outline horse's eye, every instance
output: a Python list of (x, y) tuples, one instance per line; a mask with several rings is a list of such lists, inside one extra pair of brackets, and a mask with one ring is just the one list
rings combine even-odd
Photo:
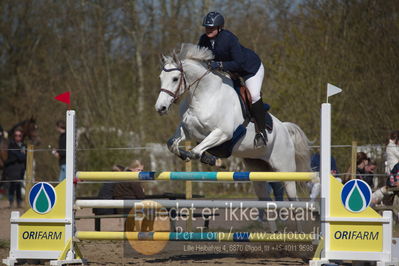
[(173, 82), (177, 82), (178, 80), (177, 76), (176, 78), (175, 76), (173, 79)]

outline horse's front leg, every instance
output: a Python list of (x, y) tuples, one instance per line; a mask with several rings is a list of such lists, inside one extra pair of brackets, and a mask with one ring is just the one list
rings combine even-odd
[(214, 130), (205, 138), (205, 139), (191, 150), (190, 153), (190, 157), (193, 159), (201, 159), (204, 163), (211, 164), (207, 162), (207, 158), (203, 158), (200, 156), (203, 156), (205, 151), (211, 148), (219, 145), (230, 139), (232, 136), (218, 128)]
[(169, 150), (180, 158), (187, 161), (191, 159), (190, 157), (190, 153), (180, 148), (179, 147), (179, 143), (180, 145), (181, 141), (186, 140), (186, 135), (183, 128), (181, 124), (180, 124), (175, 133), (173, 137), (168, 140), (167, 145)]

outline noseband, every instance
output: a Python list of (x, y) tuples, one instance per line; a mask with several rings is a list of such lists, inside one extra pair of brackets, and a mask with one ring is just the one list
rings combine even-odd
[[(181, 60), (179, 63), (180, 66), (175, 68), (166, 69), (164, 65), (162, 69), (162, 70), (166, 72), (179, 71), (180, 73), (180, 79), (176, 93), (173, 92), (164, 88), (161, 88), (160, 91), (166, 93), (172, 97), (173, 97), (173, 103), (175, 103), (185, 92), (189, 91), (192, 86), (196, 83), (197, 83), (210, 72), (209, 68), (204, 74), (189, 85), (187, 87), (187, 82), (184, 73), (184, 72)], [(181, 89), (183, 84), (183, 90)], [(180, 93), (178, 92), (183, 91)]]

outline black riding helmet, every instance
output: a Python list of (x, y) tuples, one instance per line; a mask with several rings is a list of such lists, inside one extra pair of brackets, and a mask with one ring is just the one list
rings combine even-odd
[(223, 27), (224, 23), (224, 17), (218, 12), (210, 12), (204, 17), (203, 21), (202, 26), (207, 27)]

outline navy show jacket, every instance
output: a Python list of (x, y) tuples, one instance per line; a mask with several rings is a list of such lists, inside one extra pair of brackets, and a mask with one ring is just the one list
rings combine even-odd
[(214, 60), (223, 62), (223, 70), (239, 74), (242, 77), (246, 80), (255, 75), (261, 65), (261, 61), (258, 55), (253, 51), (249, 49), (242, 46), (239, 42), (238, 38), (234, 34), (227, 30), (222, 29), (213, 40), (214, 40), (214, 45), (212, 45), (211, 39), (206, 36), (204, 33), (200, 38), (198, 45), (202, 47), (206, 47), (212, 51), (215, 57)]

